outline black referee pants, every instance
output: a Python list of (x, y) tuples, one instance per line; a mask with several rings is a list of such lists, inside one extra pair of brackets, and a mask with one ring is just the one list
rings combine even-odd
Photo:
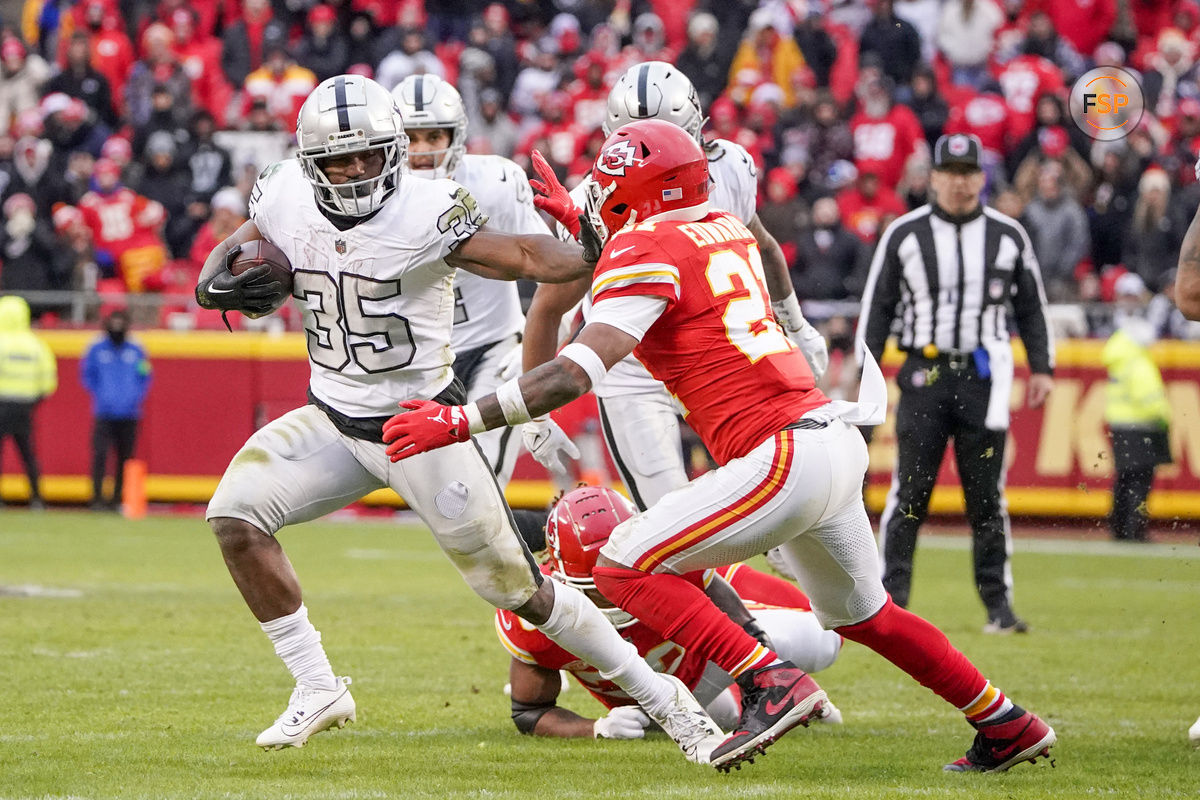
[(902, 392), (895, 423), (898, 448), (896, 470), (881, 524), (884, 565), (883, 584), (898, 605), (905, 606), (909, 603), (916, 539), (923, 523), (948, 440), (952, 439), (972, 535), (975, 586), (991, 620), (1011, 608), (1011, 582), (1008, 564), (1009, 519), (1003, 496), (1004, 458), (1007, 431), (989, 431), (984, 424), (991, 387), (990, 380), (980, 378), (971, 364), (954, 369), (947, 358), (929, 359), (911, 354), (896, 377)]

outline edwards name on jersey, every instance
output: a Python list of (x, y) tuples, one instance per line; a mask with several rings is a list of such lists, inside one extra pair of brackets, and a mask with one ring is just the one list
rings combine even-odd
[(443, 259), (487, 221), (468, 191), (453, 181), (402, 179), (394, 194), (374, 216), (342, 231), (320, 212), (298, 160), (285, 160), (269, 166), (257, 179), (250, 201), (250, 215), (260, 232), (287, 255), (294, 271), (294, 295), (302, 308), (311, 368), (310, 389), (319, 400), (351, 417), (375, 417), (393, 414), (399, 400), (434, 397), (453, 380), (450, 336), (454, 307), (452, 288), (456, 270)]
[(597, 312), (607, 298), (647, 295), (666, 299), (666, 307), (634, 349), (634, 354), (679, 402), (687, 421), (721, 465), (746, 453), (790, 423), (829, 401), (818, 389), (805, 358), (783, 332), (771, 313), (757, 242), (747, 228), (732, 214), (714, 211), (695, 223), (674, 221), (643, 223), (619, 230), (608, 243), (596, 267), (591, 292)]

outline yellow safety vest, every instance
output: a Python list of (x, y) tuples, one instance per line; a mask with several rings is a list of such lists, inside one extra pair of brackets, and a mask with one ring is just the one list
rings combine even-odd
[(30, 331), (30, 308), (23, 298), (15, 296), (0, 297), (0, 402), (31, 402), (51, 394), (56, 390), (58, 381), (56, 360), (48, 346)]

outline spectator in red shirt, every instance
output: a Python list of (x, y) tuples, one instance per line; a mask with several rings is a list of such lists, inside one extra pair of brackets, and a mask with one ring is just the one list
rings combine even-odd
[(1062, 72), (1053, 62), (1044, 57), (1034, 54), (1024, 54), (1012, 60), (1001, 69), (997, 78), (1010, 112), (1010, 121), (1008, 139), (1010, 143), (1017, 143), (1026, 136), (1035, 125), (1035, 105), (1043, 95), (1065, 93), (1066, 89)]
[(578, 78), (567, 87), (567, 92), (571, 100), (572, 114), (578, 126), (583, 130), (589, 132), (601, 127), (607, 113), (607, 100), (609, 89), (605, 79), (605, 61), (598, 56), (588, 53), (577, 60), (574, 68)]
[(197, 14), (188, 8), (178, 8), (172, 14), (170, 20), (171, 28), (175, 37), (173, 49), (191, 82), (193, 107), (209, 111), (219, 126), (224, 127), (225, 114), (233, 92), (225, 78), (221, 67), (222, 47), (221, 41), (210, 34), (200, 33), (197, 27)]
[(877, 240), (879, 232), (897, 217), (906, 213), (908, 209), (891, 188), (885, 186), (877, 173), (869, 169), (859, 173), (854, 183), (838, 193), (836, 199), (843, 225), (867, 245), (873, 246)]
[[(925, 149), (924, 133), (918, 120), (911, 110), (902, 105), (893, 105), (890, 90), (884, 79), (864, 70), (864, 79), (860, 80), (858, 92), (860, 110), (849, 120), (854, 146), (854, 161), (860, 175), (867, 173), (875, 175), (885, 189), (892, 190), (898, 184), (903, 174), (905, 164), (909, 158)], [(849, 217), (843, 212), (843, 219), (848, 221)]]
[(119, 115), (125, 112), (125, 84), (136, 58), (133, 44), (123, 29), (119, 15), (102, 0), (90, 0), (83, 7), (85, 24), (82, 28), (89, 36), (92, 66), (108, 80), (115, 109)]
[(97, 259), (101, 267), (121, 277), (129, 291), (139, 292), (150, 288), (167, 260), (167, 252), (159, 233), (166, 218), (162, 206), (120, 185), (120, 167), (114, 163), (101, 158), (96, 164), (95, 173), (96, 189), (83, 196), (79, 206), (92, 233)]
[(1056, 30), (1073, 45), (1077, 53), (1091, 54), (1100, 43), (1106, 39), (1116, 19), (1116, 0), (1029, 0), (1026, 13), (1045, 12)]

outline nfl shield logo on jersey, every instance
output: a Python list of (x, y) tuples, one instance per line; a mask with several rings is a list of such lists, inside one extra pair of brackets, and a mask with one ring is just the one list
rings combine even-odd
[(989, 295), (992, 300), (997, 301), (1003, 297), (1005, 289), (1005, 284), (1004, 280), (996, 278), (991, 280), (989, 283)]
[(336, 252), (340, 255), (345, 255), (347, 248), (345, 239), (336, 239), (335, 242), (335, 248)]

